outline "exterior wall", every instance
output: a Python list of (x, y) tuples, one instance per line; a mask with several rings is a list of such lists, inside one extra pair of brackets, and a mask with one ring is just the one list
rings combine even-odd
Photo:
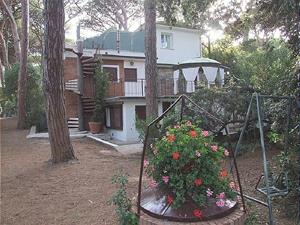
[[(123, 103), (123, 130), (121, 130), (111, 129), (107, 128), (107, 132), (113, 139), (117, 139), (123, 141), (131, 142), (135, 142), (139, 141), (139, 134), (137, 131), (135, 127), (136, 119), (135, 110), (135, 106), (146, 106), (145, 99), (126, 99)], [(162, 113), (162, 103), (163, 99), (158, 102), (158, 114), (161, 115)]]
[(64, 71), (64, 80), (66, 81), (74, 79), (78, 79), (77, 66), (77, 58), (72, 57), (68, 57), (63, 61)]
[(65, 94), (65, 102), (67, 118), (74, 118), (78, 117), (78, 108), (79, 100), (78, 95), (75, 94), (69, 91), (65, 91), (64, 96)]
[[(65, 91), (64, 93), (65, 99), (66, 112), (67, 118), (71, 118), (78, 117), (78, 106), (79, 102), (78, 95), (69, 91)], [(64, 67), (64, 80), (65, 82), (69, 80), (76, 79), (78, 79), (77, 66), (77, 58), (75, 57), (68, 57), (63, 60)]]
[[(192, 58), (201, 56), (201, 45), (200, 32), (183, 28), (170, 27), (166, 26), (161, 26), (157, 25), (157, 51), (158, 63), (165, 64), (176, 64), (181, 61), (190, 59)], [(171, 49), (166, 49), (161, 47), (161, 34), (163, 33), (172, 34), (172, 44)]]

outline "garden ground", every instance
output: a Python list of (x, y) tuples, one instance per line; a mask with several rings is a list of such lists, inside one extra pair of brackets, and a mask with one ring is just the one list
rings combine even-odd
[[(72, 141), (78, 161), (74, 161), (58, 165), (53, 165), (48, 161), (50, 157), (50, 146), (48, 140), (26, 140), (27, 130), (16, 130), (16, 121), (12, 119), (0, 119), (1, 131), (1, 224), (6, 225), (51, 225), (115, 225), (117, 221), (114, 209), (108, 202), (116, 188), (111, 183), (111, 177), (120, 167), (129, 173), (129, 179), (128, 190), (131, 197), (135, 196), (137, 191), (140, 155), (125, 156), (111, 149), (87, 139), (77, 139)], [(238, 159), (242, 177), (247, 179), (243, 182), (246, 192), (254, 194), (253, 188), (262, 170), (261, 155), (257, 152), (249, 152)], [(267, 212), (265, 208), (252, 204), (250, 204), (249, 224), (266, 224)], [(283, 218), (285, 216), (275, 210), (278, 225), (290, 225), (297, 224)], [(274, 155), (279, 152), (270, 152)]]

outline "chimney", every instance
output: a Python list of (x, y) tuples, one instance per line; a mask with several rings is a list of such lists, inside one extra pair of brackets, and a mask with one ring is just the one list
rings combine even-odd
[(116, 34), (117, 35), (116, 38), (116, 49), (119, 54), (120, 50), (120, 25), (119, 27)]

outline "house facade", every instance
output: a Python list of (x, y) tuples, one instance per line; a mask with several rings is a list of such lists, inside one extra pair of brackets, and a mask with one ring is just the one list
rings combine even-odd
[[(94, 55), (96, 51), (95, 46), (100, 47), (100, 53), (103, 63), (103, 70), (109, 73), (110, 78), (108, 92), (105, 100), (106, 104), (105, 113), (105, 132), (109, 134), (112, 139), (117, 139), (122, 141), (131, 142), (137, 141), (139, 135), (136, 129), (136, 119), (146, 119), (145, 88), (146, 90), (145, 71), (144, 34), (142, 26), (137, 32), (127, 32), (109, 31), (96, 38), (88, 39), (83, 42), (83, 48), (80, 52), (70, 48), (66, 48), (64, 63), (66, 108), (69, 127), (74, 128), (88, 129), (88, 123), (92, 115), (95, 106), (94, 95), (93, 75), (95, 66)], [(201, 56), (201, 43), (200, 34), (198, 30), (179, 27), (172, 27), (160, 24), (157, 24), (157, 52), (158, 80), (157, 84), (158, 94), (158, 106), (160, 114), (169, 107), (176, 97), (178, 93), (178, 78), (176, 70), (176, 65), (182, 61)], [(195, 83), (195, 74), (187, 74), (185, 76), (187, 83), (187, 92), (193, 92)]]

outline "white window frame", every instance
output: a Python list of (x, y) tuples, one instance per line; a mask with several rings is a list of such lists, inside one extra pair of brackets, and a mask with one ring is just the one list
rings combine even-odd
[[(173, 35), (172, 33), (162, 32), (161, 31), (160, 40), (160, 44), (162, 49), (173, 49)], [(162, 41), (162, 36), (164, 36), (164, 40), (165, 42), (163, 43), (167, 43), (166, 38), (166, 36), (170, 36), (170, 46), (168, 47), (169, 46), (164, 47)]]
[(117, 68), (117, 83), (120, 82), (120, 74), (119, 65), (102, 65), (102, 69), (106, 67), (107, 68)]

